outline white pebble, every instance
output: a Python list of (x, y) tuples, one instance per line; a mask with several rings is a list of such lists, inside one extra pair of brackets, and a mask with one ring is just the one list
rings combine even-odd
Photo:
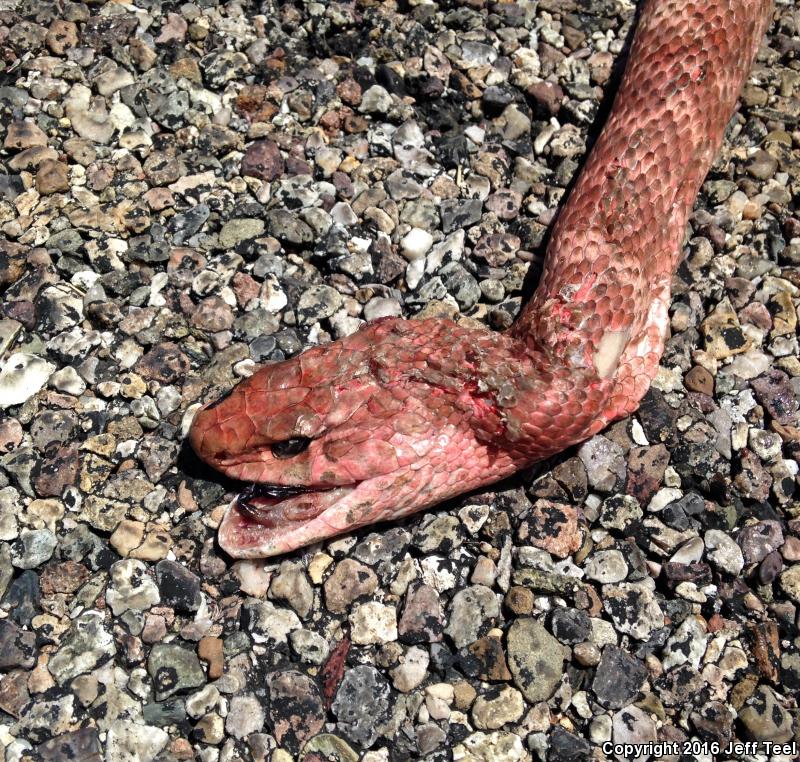
[(420, 228), (412, 228), (403, 238), (400, 243), (401, 253), (409, 261), (413, 261), (421, 259), (429, 251), (433, 244), (433, 238), (431, 234)]
[(74, 396), (78, 396), (84, 392), (86, 388), (86, 383), (72, 366), (67, 366), (52, 374), (49, 380), (49, 384), (57, 390)]
[(38, 356), (26, 353), (14, 353), (0, 366), (0, 408), (5, 408), (25, 402), (36, 394), (45, 384), (50, 376), (55, 370), (55, 366)]

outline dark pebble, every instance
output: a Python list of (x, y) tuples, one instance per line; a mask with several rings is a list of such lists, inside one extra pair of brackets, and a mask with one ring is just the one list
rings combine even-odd
[(169, 606), (182, 613), (193, 613), (200, 607), (202, 600), (200, 590), (200, 578), (178, 563), (170, 560), (162, 560), (156, 566), (156, 577), (162, 604)]
[(648, 675), (648, 671), (643, 662), (614, 645), (607, 645), (602, 652), (601, 660), (597, 667), (592, 685), (592, 689), (600, 703), (607, 708), (618, 709), (631, 703), (637, 696)]

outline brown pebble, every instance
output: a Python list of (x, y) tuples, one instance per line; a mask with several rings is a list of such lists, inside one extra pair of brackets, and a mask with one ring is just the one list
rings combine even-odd
[(132, 37), (129, 43), (129, 50), (131, 58), (141, 71), (146, 71), (153, 67), (158, 58), (156, 51), (142, 39), (137, 37)]
[(54, 19), (50, 25), (45, 38), (46, 43), (51, 52), (58, 56), (64, 55), (67, 49), (78, 46), (78, 32), (77, 25), (72, 21), (60, 19)]
[(58, 160), (58, 152), (53, 148), (49, 146), (34, 146), (20, 152), (8, 161), (8, 167), (16, 171), (29, 170), (37, 169), (45, 160)]
[(339, 111), (329, 111), (322, 115), (319, 120), (319, 125), (327, 134), (332, 135), (339, 131), (341, 128), (341, 116)]
[(351, 604), (357, 599), (371, 594), (377, 587), (377, 576), (370, 568), (352, 559), (343, 559), (336, 567), (324, 584), (325, 600), (327, 609), (334, 613), (342, 613), (348, 610)]
[(0, 452), (10, 452), (16, 448), (21, 443), (23, 435), (23, 429), (19, 422), (10, 418), (0, 422)]
[(188, 27), (187, 21), (180, 15), (176, 13), (168, 13), (166, 23), (163, 22), (159, 36), (155, 39), (155, 43), (159, 45), (169, 43), (182, 43), (184, 42)]
[(195, 757), (193, 748), (191, 744), (187, 739), (181, 738), (172, 740), (169, 746), (170, 755), (175, 759), (180, 760), (193, 760)]
[(171, 342), (164, 342), (155, 346), (139, 360), (136, 366), (136, 371), (146, 379), (157, 381), (164, 384), (169, 384), (183, 378), (189, 369), (190, 364), (188, 358), (177, 345)]
[(181, 79), (185, 79), (190, 82), (198, 83), (202, 83), (202, 77), (197, 60), (189, 57), (185, 57), (177, 60), (169, 66), (169, 71), (172, 77), (177, 80)]
[(466, 711), (472, 704), (476, 697), (477, 693), (474, 687), (466, 681), (461, 681), (454, 684), (454, 699), (456, 707), (461, 711)]
[(90, 576), (88, 569), (81, 564), (71, 560), (68, 560), (62, 563), (50, 564), (43, 570), (40, 580), (42, 593), (47, 596), (57, 593), (63, 593), (70, 594), (75, 592)]
[(759, 302), (752, 302), (740, 310), (739, 315), (740, 321), (745, 324), (750, 324), (762, 330), (769, 330), (772, 326), (773, 321), (772, 316), (766, 306)]
[(599, 51), (594, 53), (589, 57), (588, 61), (590, 68), (592, 80), (601, 85), (608, 81), (613, 70), (614, 58), (608, 51)]
[(576, 644), (573, 648), (573, 654), (575, 659), (581, 666), (590, 667), (596, 666), (600, 662), (601, 654), (600, 650), (596, 644), (588, 641)]
[(691, 391), (705, 394), (711, 396), (714, 392), (714, 378), (710, 372), (705, 368), (701, 366), (693, 366), (686, 374), (684, 378), (684, 382), (687, 389)]
[(357, 106), (361, 103), (362, 93), (362, 88), (353, 78), (348, 78), (337, 84), (336, 92), (342, 102), (350, 106)]
[(773, 620), (761, 623), (748, 625), (748, 630), (752, 640), (752, 649), (758, 671), (768, 680), (775, 681), (778, 676), (778, 667), (781, 651), (777, 624)]
[(97, 153), (93, 146), (89, 141), (82, 138), (75, 137), (64, 140), (63, 148), (69, 158), (75, 163), (86, 167), (96, 160)]
[(519, 615), (527, 615), (533, 613), (534, 597), (532, 590), (522, 586), (513, 586), (508, 591), (505, 597), (505, 604), (512, 613)]
[(236, 297), (238, 305), (243, 308), (252, 301), (258, 298), (261, 286), (257, 281), (247, 274), (239, 272), (234, 275), (232, 282), (234, 293)]
[(582, 533), (579, 525), (577, 508), (545, 499), (538, 499), (518, 530), (519, 541), (527, 542), (560, 558), (566, 558), (582, 546)]
[(34, 146), (47, 146), (47, 136), (34, 122), (23, 120), (13, 122), (8, 126), (6, 136), (4, 142), (4, 148), (11, 150), (22, 150), (30, 148)]
[(757, 675), (752, 673), (747, 673), (733, 688), (729, 697), (729, 702), (737, 711), (743, 707), (745, 703), (754, 692), (759, 683), (759, 679)]
[(73, 443), (59, 447), (47, 452), (41, 462), (41, 466), (34, 479), (34, 486), (38, 495), (45, 497), (56, 497), (61, 495), (65, 487), (75, 484), (79, 470), (80, 462), (78, 445)]
[(560, 109), (564, 96), (564, 90), (556, 83), (545, 81), (541, 81), (530, 85), (527, 89), (528, 95), (533, 99), (541, 114), (548, 117), (556, 115)]
[(199, 658), (208, 664), (208, 676), (210, 680), (217, 679), (222, 676), (224, 663), (223, 648), (223, 642), (220, 638), (208, 636), (202, 638), (198, 645), (198, 654)]
[(175, 201), (172, 193), (166, 188), (152, 188), (144, 194), (143, 198), (150, 208), (155, 211), (161, 211), (174, 206)]
[(759, 581), (763, 584), (771, 584), (782, 570), (783, 566), (781, 556), (777, 551), (773, 551), (766, 556), (760, 564), (758, 571)]
[(241, 162), (241, 175), (255, 177), (267, 181), (274, 180), (283, 174), (285, 166), (279, 147), (275, 142), (268, 140), (259, 140), (250, 145), (246, 150)]
[(267, 88), (261, 84), (255, 84), (251, 85), (244, 85), (237, 95), (236, 102), (236, 108), (240, 113), (251, 114), (259, 109), (264, 102), (267, 96)]
[(27, 684), (29, 672), (21, 669), (17, 669), (3, 675), (0, 679), (0, 709), (14, 717), (20, 717), (25, 706), (30, 700), (30, 696)]
[(780, 549), (781, 554), (785, 560), (791, 562), (800, 561), (800, 538), (790, 536), (786, 538), (784, 543)]
[(719, 614), (715, 613), (709, 618), (707, 625), (707, 629), (709, 633), (714, 633), (724, 628), (725, 624), (725, 621)]
[(671, 455), (664, 444), (659, 443), (652, 446), (631, 448), (628, 455), (626, 490), (627, 494), (635, 498), (642, 504), (647, 503), (660, 486)]
[(483, 637), (469, 645), (468, 650), (480, 663), (479, 679), (483, 680), (498, 681), (508, 681), (513, 678), (508, 667), (505, 653), (500, 639), (495, 637)]
[(784, 425), (793, 425), (797, 424), (799, 403), (787, 374), (776, 368), (774, 368), (750, 382), (752, 388), (760, 404), (765, 408), (772, 418)]

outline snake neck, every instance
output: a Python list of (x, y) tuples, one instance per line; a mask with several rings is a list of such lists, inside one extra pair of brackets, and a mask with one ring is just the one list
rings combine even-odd
[(721, 143), (725, 129), (770, 17), (771, 0), (649, 0), (643, 8), (622, 82), (606, 124), (554, 226), (546, 254), (541, 284), (510, 332), (533, 352), (546, 352), (552, 365), (573, 369), (577, 377), (593, 379), (609, 388), (600, 417), (604, 422), (634, 410), (656, 372), (667, 330), (671, 277), (681, 257), (687, 222), (699, 188)]

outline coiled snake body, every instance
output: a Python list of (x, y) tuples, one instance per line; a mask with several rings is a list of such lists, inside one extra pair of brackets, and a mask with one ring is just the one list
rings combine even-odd
[(591, 436), (612, 421), (635, 410), (657, 370), (667, 328), (671, 277), (680, 259), (687, 220), (699, 188), (714, 157), (770, 16), (771, 0), (648, 0), (642, 11), (623, 78), (609, 118), (553, 228), (538, 289), (511, 329), (503, 333), (473, 329), (443, 319), (375, 321), (350, 337), (263, 368), (195, 416), (189, 439), (201, 459), (232, 477), (254, 483), (229, 508), (219, 530), (220, 545), (233, 557), (260, 557), (278, 554), (371, 523), (405, 516), (460, 493), (491, 483)]

